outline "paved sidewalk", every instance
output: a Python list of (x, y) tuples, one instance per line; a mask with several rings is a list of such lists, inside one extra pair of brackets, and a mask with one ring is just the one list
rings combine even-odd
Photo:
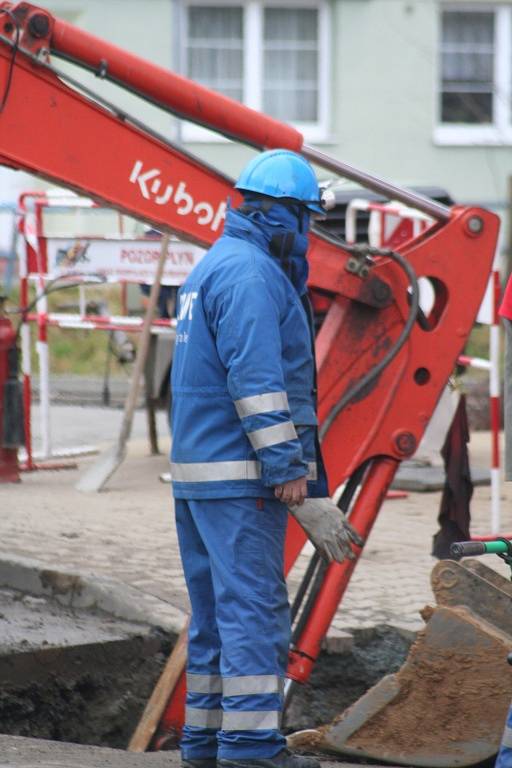
[[(0, 735), (0, 768), (180, 768), (181, 762), (179, 752), (165, 752), (134, 754), (125, 751), (59, 742)], [(356, 764), (321, 759), (322, 768), (357, 768)], [(374, 768), (385, 768), (382, 766), (374, 766)]]
[[(109, 483), (106, 490), (98, 494), (84, 495), (73, 489), (80, 471), (45, 471), (24, 474), (20, 485), (0, 485), (0, 551), (38, 559), (47, 564), (112, 577), (138, 589), (142, 601), (153, 602), (156, 610), (168, 616), (177, 614), (171, 607), (187, 610), (187, 600), (175, 534), (170, 487), (158, 481), (159, 474), (167, 470), (168, 437), (161, 440), (163, 455), (150, 458), (145, 437), (144, 413), (138, 412), (128, 458)], [(413, 631), (423, 626), (418, 611), (432, 599), (428, 576), (435, 561), (430, 555), (431, 539), (436, 530), (440, 494), (411, 494), (405, 499), (386, 501), (333, 624), (336, 630), (346, 630), (386, 623)], [(58, 446), (93, 442), (105, 446), (116, 436), (122, 412), (89, 408), (53, 407), (55, 441)], [(490, 488), (475, 488), (473, 507), (473, 532), (488, 532), (490, 516)], [(475, 433), (471, 442), (475, 461), (481, 466), (488, 466), (490, 439), (487, 433)], [(509, 484), (503, 487), (503, 531), (512, 530), (511, 490)], [(304, 553), (291, 573), (290, 583), (292, 591), (309, 560)], [(506, 570), (497, 558), (489, 557), (485, 562), (506, 574)], [(79, 460), (81, 470), (95, 458)], [(165, 417), (161, 414), (161, 434), (165, 434)]]

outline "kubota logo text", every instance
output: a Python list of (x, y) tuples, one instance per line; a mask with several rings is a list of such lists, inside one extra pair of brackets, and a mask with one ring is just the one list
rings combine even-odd
[(154, 168), (143, 171), (143, 161), (136, 160), (129, 179), (131, 183), (138, 185), (140, 192), (145, 199), (152, 200), (158, 205), (165, 205), (171, 202), (176, 208), (176, 214), (183, 216), (194, 214), (199, 225), (208, 226), (215, 232), (225, 218), (226, 202), (221, 202), (216, 209), (209, 203), (203, 200), (196, 202), (190, 193), (186, 191), (186, 181), (179, 181), (176, 187), (171, 184), (164, 184), (161, 177), (161, 170)]

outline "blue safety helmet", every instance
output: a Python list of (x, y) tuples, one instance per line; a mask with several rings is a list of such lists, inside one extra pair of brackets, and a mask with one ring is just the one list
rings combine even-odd
[(307, 160), (297, 153), (282, 148), (263, 152), (252, 159), (240, 174), (235, 187), (243, 192), (252, 192), (274, 198), (285, 198), (290, 201), (298, 201), (314, 212), (323, 213), (318, 183), (314, 171)]

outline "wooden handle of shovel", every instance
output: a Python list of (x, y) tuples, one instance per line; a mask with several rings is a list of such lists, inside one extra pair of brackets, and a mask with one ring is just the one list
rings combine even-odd
[(152, 284), (142, 328), (140, 335), (135, 362), (132, 374), (131, 386), (126, 401), (122, 425), (118, 441), (120, 447), (125, 445), (130, 435), (132, 426), (134, 410), (136, 408), (141, 379), (148, 351), (151, 332), (151, 325), (156, 307), (169, 244), (169, 235), (165, 234), (162, 239), (160, 255), (154, 280)]
[(128, 746), (128, 751), (140, 753), (146, 751), (156, 731), (168, 701), (186, 666), (187, 652), (188, 620), (179, 635), (177, 641), (148, 702)]

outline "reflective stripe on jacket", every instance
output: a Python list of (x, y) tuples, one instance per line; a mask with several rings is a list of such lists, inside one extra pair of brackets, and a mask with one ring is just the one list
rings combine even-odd
[(172, 371), (172, 436), (171, 469), (174, 497), (191, 499), (254, 496), (271, 497), (275, 485), (307, 475), (309, 496), (327, 496), (325, 473), (317, 450), (314, 381), (314, 365), (308, 319), (297, 292), (279, 264), (269, 253), (270, 232), (239, 212), (229, 210), (224, 233), (190, 274), (179, 293), (178, 321)]

